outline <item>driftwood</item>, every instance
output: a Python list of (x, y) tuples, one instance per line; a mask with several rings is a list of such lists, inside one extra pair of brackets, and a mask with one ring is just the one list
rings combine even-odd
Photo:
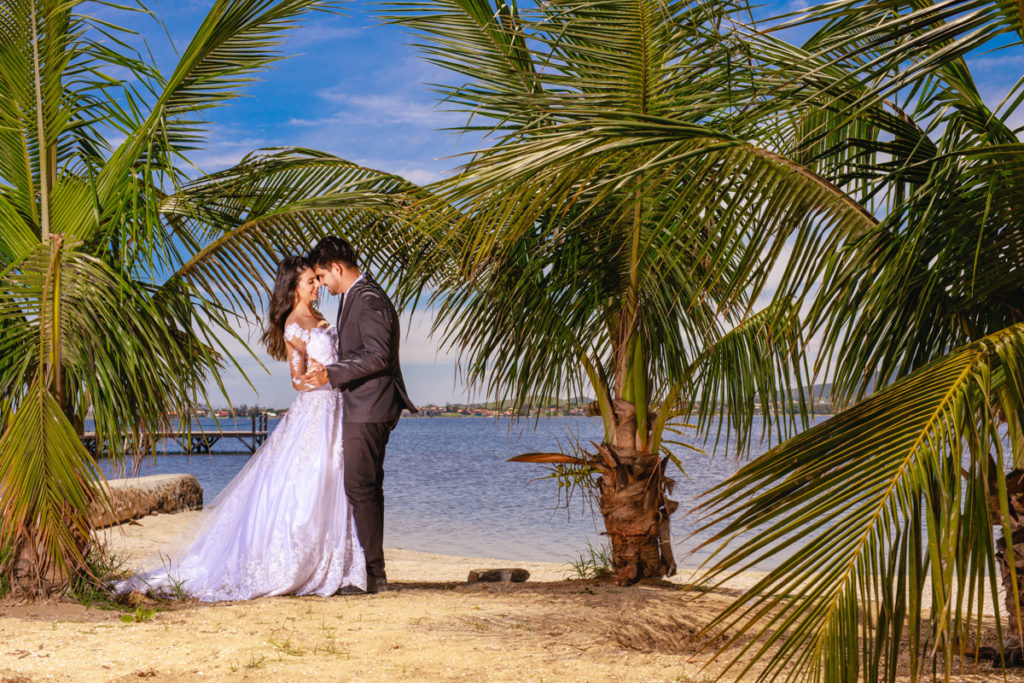
[(186, 510), (203, 509), (203, 491), (197, 479), (192, 474), (165, 474), (133, 478), (109, 480), (111, 510), (104, 509), (98, 503), (94, 505), (89, 524), (94, 528), (99, 528), (118, 524), (151, 514), (176, 512)]
[(483, 582), (524, 582), (528, 579), (530, 574), (526, 569), (518, 568), (500, 568), (502, 569), (476, 570), (470, 571), (467, 580), (470, 583)]

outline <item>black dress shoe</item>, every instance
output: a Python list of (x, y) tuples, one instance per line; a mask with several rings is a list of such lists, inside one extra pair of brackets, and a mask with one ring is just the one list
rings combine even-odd
[(367, 593), (377, 593), (386, 592), (390, 590), (388, 583), (386, 578), (371, 579), (368, 579)]
[(339, 589), (334, 595), (350, 596), (355, 595), (364, 595), (368, 594), (368, 592), (356, 586), (348, 585)]

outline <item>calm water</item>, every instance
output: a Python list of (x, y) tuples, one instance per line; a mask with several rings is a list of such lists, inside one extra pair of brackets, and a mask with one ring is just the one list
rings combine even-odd
[[(601, 419), (566, 417), (523, 423), (510, 430), (508, 422), (487, 418), (407, 418), (400, 421), (391, 437), (385, 462), (385, 546), (448, 554), (509, 559), (563, 562), (576, 559), (590, 541), (595, 547), (605, 543), (600, 515), (592, 511), (588, 502), (578, 491), (567, 507), (556, 481), (542, 478), (548, 473), (544, 466), (505, 462), (509, 457), (526, 452), (559, 450), (572, 433), (584, 443), (601, 440)], [(681, 503), (671, 527), (679, 566), (697, 566), (705, 557), (689, 553), (701, 540), (689, 537), (697, 520), (686, 512), (696, 504), (698, 495), (733, 473), (740, 464), (720, 447), (717, 456), (678, 451), (686, 466), (686, 476), (675, 472), (676, 486), (671, 498)], [(205, 500), (209, 503), (251, 457), (247, 454), (161, 455), (143, 465), (138, 475), (187, 472), (195, 475), (203, 487)], [(221, 420), (223, 430), (250, 428), (248, 418), (239, 420), (237, 425)], [(214, 448), (223, 452), (239, 449), (236, 441), (224, 440)], [(760, 454), (767, 446), (752, 448), (753, 454)]]

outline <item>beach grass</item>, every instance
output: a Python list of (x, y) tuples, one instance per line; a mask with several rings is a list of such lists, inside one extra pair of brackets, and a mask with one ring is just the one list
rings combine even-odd
[(578, 558), (570, 563), (578, 578), (582, 579), (595, 578), (602, 578), (610, 575), (612, 570), (613, 562), (611, 550), (606, 543), (595, 548), (589, 540), (586, 550), (578, 555)]

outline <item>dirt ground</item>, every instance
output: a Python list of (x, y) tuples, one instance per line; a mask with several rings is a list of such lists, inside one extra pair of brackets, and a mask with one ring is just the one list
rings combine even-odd
[[(387, 552), (389, 579), (396, 590), (372, 596), (280, 597), (233, 603), (204, 604), (193, 601), (143, 608), (132, 614), (67, 602), (30, 603), (0, 602), (0, 681), (70, 680), (75, 681), (187, 680), (332, 681), (450, 681), (718, 681), (729, 653), (717, 660), (711, 652), (698, 652), (700, 642), (693, 636), (755, 576), (744, 577), (720, 592), (699, 594), (686, 588), (687, 577), (625, 588), (566, 578), (573, 574), (570, 566), (454, 557), (392, 549)], [(172, 536), (193, 513), (151, 516), (105, 535), (109, 547), (132, 564)], [(525, 584), (466, 584), (468, 570), (519, 565), (532, 571)], [(976, 674), (956, 680), (986, 680), (985, 666)]]

